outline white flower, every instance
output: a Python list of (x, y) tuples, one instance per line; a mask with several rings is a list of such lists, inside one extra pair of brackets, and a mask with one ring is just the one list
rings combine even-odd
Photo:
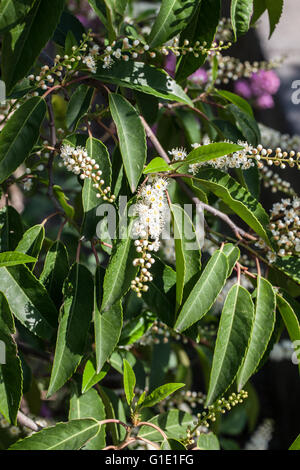
[(88, 56), (84, 57), (82, 61), (92, 73), (96, 73), (96, 63), (92, 55), (86, 55)]
[(175, 148), (168, 152), (173, 158), (175, 160), (184, 160), (186, 158), (187, 154), (186, 150), (182, 147), (180, 148)]

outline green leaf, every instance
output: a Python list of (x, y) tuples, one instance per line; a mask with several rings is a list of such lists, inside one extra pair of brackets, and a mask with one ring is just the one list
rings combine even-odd
[(31, 262), (36, 262), (36, 258), (34, 258), (25, 254), (14, 251), (15, 252), (8, 252), (0, 253), (0, 267), (11, 266), (13, 266), (21, 264), (25, 264)]
[[(171, 267), (163, 263), (160, 259), (156, 257), (154, 265), (152, 265), (151, 271), (153, 275), (153, 280), (149, 285), (149, 290), (143, 294), (143, 299), (147, 304), (151, 310), (157, 314), (160, 320), (172, 327), (174, 322), (175, 299), (176, 272)], [(162, 304), (165, 308), (161, 308)]]
[(129, 406), (131, 406), (133, 399), (135, 395), (134, 391), (136, 383), (136, 378), (134, 372), (129, 363), (125, 358), (123, 361), (123, 371), (124, 369), (123, 377), (124, 389), (127, 402)]
[(13, 424), (16, 424), (17, 414), (22, 396), (22, 369), (20, 360), (17, 354), (17, 349), (15, 341), (11, 335), (15, 330), (11, 313), (6, 299), (2, 293), (0, 293), (0, 412), (5, 418)]
[(142, 173), (147, 154), (146, 139), (145, 131), (138, 114), (133, 106), (124, 98), (120, 95), (111, 93), (109, 95), (109, 103), (112, 116), (117, 128), (117, 131), (120, 143), (120, 149), (126, 173), (130, 186), (132, 192), (135, 192), (137, 186)]
[(134, 220), (132, 217), (128, 227), (127, 234), (123, 233), (121, 235), (122, 238), (115, 242), (112, 254), (107, 268), (105, 274), (103, 288), (103, 298), (101, 310), (110, 305), (114, 305), (128, 290), (131, 284), (131, 280), (135, 278), (137, 270), (138, 269), (132, 265), (133, 261), (136, 257), (136, 251), (133, 240), (130, 235)]
[(256, 370), (262, 357), (265, 352), (273, 332), (276, 318), (275, 314), (276, 302), (275, 294), (272, 285), (265, 279), (259, 276), (257, 278), (256, 302), (254, 314), (254, 322), (253, 322), (249, 345), (242, 365), (237, 378), (238, 390), (241, 390)]
[[(22, 253), (26, 254), (33, 258), (38, 258), (45, 238), (45, 230), (43, 225), (35, 225), (29, 229), (24, 233), (22, 238), (16, 247), (16, 251)], [(34, 265), (30, 263), (29, 268), (33, 270), (35, 266), (36, 259), (35, 260)]]
[(221, 96), (235, 105), (250, 116), (254, 117), (253, 111), (251, 106), (250, 105), (245, 99), (238, 95), (229, 91), (225, 90), (216, 90), (217, 94)]
[(75, 38), (78, 44), (82, 38), (82, 36), (86, 31), (81, 23), (76, 17), (66, 10), (64, 10), (60, 18), (60, 20), (57, 26), (52, 39), (55, 42), (64, 48), (68, 33), (71, 32)]
[[(86, 393), (82, 395), (76, 390), (77, 386), (74, 386), (72, 395), (70, 401), (69, 420), (83, 419), (88, 418), (92, 418), (100, 421), (106, 418), (104, 406), (102, 401), (96, 390), (91, 389)], [(102, 450), (105, 446), (105, 426), (101, 426), (100, 430), (96, 436), (92, 439), (84, 446), (84, 450)]]
[[(190, 164), (203, 162), (215, 159), (232, 153), (242, 149), (240, 145), (223, 142), (218, 143), (214, 143), (206, 145), (201, 146), (192, 150), (187, 156), (184, 161), (184, 164)], [(177, 162), (173, 163), (174, 168), (175, 167), (182, 165), (182, 162)]]
[(114, 305), (106, 307), (100, 311), (96, 306), (94, 315), (95, 330), (96, 354), (97, 360), (97, 373), (100, 373), (106, 361), (111, 355), (118, 343), (123, 325), (123, 315), (121, 302), (117, 302)]
[(150, 329), (154, 322), (156, 317), (152, 313), (148, 312), (144, 313), (145, 312), (129, 320), (123, 328), (121, 334), (119, 345), (129, 345), (134, 343), (146, 333)]
[(109, 369), (109, 366), (104, 366), (100, 373), (97, 374), (95, 365), (94, 365), (93, 361), (89, 360), (88, 360), (85, 367), (83, 374), (82, 381), (82, 393), (84, 393), (91, 389), (94, 385), (98, 384), (106, 375)]
[(0, 34), (8, 30), (15, 26), (16, 24), (22, 20), (29, 10), (34, 1), (35, 0), (2, 0), (0, 6)]
[(71, 377), (79, 364), (85, 349), (86, 340), (93, 312), (93, 279), (88, 269), (82, 265), (75, 263), (72, 267), (64, 285), (64, 303), (59, 325), (55, 353), (48, 392), (48, 396), (50, 396), (63, 386), (67, 380)]
[(298, 283), (300, 283), (300, 260), (299, 256), (288, 256), (280, 257), (278, 256), (273, 266), (281, 271), (283, 271), (287, 276), (291, 278)]
[(220, 446), (219, 441), (217, 437), (214, 433), (210, 432), (208, 433), (201, 433), (197, 441), (197, 448), (200, 450), (220, 450)]
[(228, 276), (229, 278), (232, 273), (234, 267), (240, 256), (240, 252), (239, 248), (231, 243), (226, 243), (223, 248), (223, 253), (226, 255), (228, 263), (228, 269), (227, 278)]
[(181, 450), (186, 451), (186, 447), (179, 441), (175, 439), (169, 439), (164, 441), (163, 442), (161, 448), (163, 450)]
[(66, 117), (66, 124), (68, 128), (72, 129), (76, 129), (81, 119), (87, 112), (89, 108), (91, 101), (93, 93), (93, 88), (87, 86), (82, 83), (75, 91), (72, 95), (68, 105)]
[(237, 127), (243, 135), (246, 141), (253, 146), (257, 146), (260, 142), (260, 131), (257, 123), (255, 119), (239, 107), (234, 104), (226, 105), (226, 109), (231, 113), (235, 120)]
[(207, 313), (214, 303), (224, 285), (227, 278), (228, 266), (227, 257), (219, 250), (214, 253), (205, 267), (199, 279), (195, 285), (183, 306), (180, 312), (174, 327), (175, 330), (182, 332), (198, 321)]
[(155, 157), (155, 158), (151, 160), (151, 161), (146, 167), (143, 172), (143, 174), (147, 174), (163, 172), (168, 171), (173, 168), (171, 167), (173, 166), (168, 165), (168, 163), (160, 157)]
[(300, 450), (300, 433), (298, 436), (289, 448), (289, 450)]
[(269, 39), (270, 39), (278, 24), (281, 18), (283, 10), (284, 0), (264, 0), (266, 4), (268, 11), (269, 20), (270, 26), (270, 30)]
[(7, 206), (0, 210), (0, 224), (1, 228), (0, 237), (1, 251), (13, 251), (22, 237), (23, 231), (23, 225), (22, 220), (18, 212), (11, 206)]
[[(84, 213), (84, 220), (82, 232), (88, 239), (95, 237), (96, 233), (96, 225), (100, 218), (96, 215), (97, 209), (101, 203), (106, 202), (96, 197), (98, 192), (93, 186), (93, 182), (90, 178), (86, 178), (84, 182), (82, 193), (82, 201)], [(111, 186), (112, 173), (111, 164), (107, 147), (98, 139), (90, 137), (86, 143), (86, 149), (90, 158), (94, 159), (102, 172), (101, 178), (105, 181), (103, 189), (108, 186)]]
[(67, 197), (62, 188), (58, 185), (53, 185), (53, 192), (55, 196), (65, 213), (67, 217), (67, 218), (72, 220), (74, 218), (75, 212), (74, 208), (68, 203), (69, 198)]
[(31, 272), (27, 267), (23, 265), (18, 266), (4, 267), (0, 267), (0, 288), (6, 298), (13, 313), (16, 317), (29, 331), (46, 340), (51, 340), (57, 323), (57, 311), (45, 288)]
[(162, 0), (161, 6), (150, 33), (149, 40), (150, 47), (154, 48), (166, 42), (171, 38), (175, 36), (183, 30), (187, 24), (192, 14), (197, 3), (195, 0), (190, 1), (182, 0)]
[(215, 169), (207, 169), (199, 171), (194, 180), (201, 182), (200, 183), (205, 187), (211, 191), (217, 196), (226, 204), (263, 239), (270, 245), (269, 236), (270, 234), (267, 228), (269, 224), (269, 217), (262, 206), (249, 192), (230, 176), (219, 170)]
[(9, 93), (16, 83), (26, 75), (34, 64), (41, 51), (53, 34), (58, 23), (64, 7), (64, 0), (52, 0), (50, 4), (48, 0), (36, 0), (32, 8), (26, 17), (23, 24), (19, 24), (11, 31), (4, 36), (3, 43), (2, 68), (3, 78), (6, 84), (7, 90)]
[(30, 153), (39, 136), (39, 131), (46, 112), (46, 104), (43, 98), (39, 97), (33, 97), (26, 101), (20, 108), (15, 111), (1, 132), (0, 137), (0, 184), (6, 179), (23, 163)]
[(199, 277), (201, 266), (201, 259), (200, 242), (192, 221), (187, 213), (178, 205), (172, 204), (170, 208), (172, 214), (174, 233), (176, 260), (176, 297), (177, 309), (179, 308), (183, 300), (192, 289)]
[[(300, 327), (299, 320), (293, 309), (288, 301), (284, 299), (281, 295), (278, 294), (276, 295), (277, 305), (278, 308), (287, 330), (290, 338), (291, 342), (296, 344), (300, 344)], [(298, 366), (300, 372), (300, 362), (298, 359)]]
[(93, 419), (77, 419), (79, 420), (74, 420), (64, 423), (59, 423), (54, 426), (49, 427), (31, 435), (30, 437), (18, 441), (9, 448), (9, 450), (78, 450), (97, 435), (100, 429), (100, 426), (97, 420)]
[[(180, 36), (180, 46), (186, 38), (190, 43), (193, 46), (198, 40), (202, 45), (204, 42), (208, 43), (206, 47), (210, 47), (215, 35), (220, 18), (221, 0), (206, 0), (204, 1), (198, 2), (198, 6), (190, 22)], [(176, 80), (181, 82), (198, 69), (204, 62), (206, 58), (206, 54), (201, 54), (199, 58), (195, 57), (193, 53), (189, 53), (181, 56), (177, 62), (176, 75)]]
[(210, 405), (218, 399), (229, 387), (235, 378), (243, 359), (247, 349), (253, 321), (254, 313), (254, 306), (249, 292), (244, 288), (237, 284), (230, 289), (226, 298), (221, 316), (215, 348), (208, 392), (207, 397), (206, 406)]
[(231, 0), (231, 21), (235, 39), (240, 35), (245, 33), (249, 30), (251, 17), (253, 12), (253, 0)]
[(110, 69), (104, 69), (100, 66), (93, 77), (101, 81), (115, 84), (121, 86), (130, 88), (168, 100), (172, 100), (193, 106), (193, 103), (183, 90), (167, 73), (162, 70), (141, 62), (135, 62), (128, 60), (130, 61), (118, 61), (114, 63)]
[(106, 12), (105, 3), (102, 1), (104, 0), (88, 0), (88, 1), (90, 5), (98, 16), (105, 27), (107, 27), (107, 23)]
[(140, 406), (142, 408), (148, 407), (152, 407), (166, 398), (170, 395), (177, 391), (179, 389), (185, 386), (185, 384), (183, 383), (171, 383), (160, 386), (153, 391), (147, 396), (146, 397)]
[(69, 265), (68, 254), (65, 245), (61, 241), (57, 240), (57, 241), (53, 243), (48, 251), (44, 264), (43, 270), (40, 277), (40, 280), (47, 290), (49, 295), (55, 304), (58, 308), (61, 304), (62, 298), (62, 292), (63, 284), (69, 272)]
[[(185, 412), (174, 409), (164, 413), (155, 416), (147, 422), (154, 424), (164, 431), (169, 439), (183, 439), (186, 437), (187, 429), (192, 427), (194, 420), (193, 416)], [(149, 426), (142, 426), (140, 430), (138, 435), (153, 441), (162, 441), (163, 439), (162, 435), (156, 430)]]

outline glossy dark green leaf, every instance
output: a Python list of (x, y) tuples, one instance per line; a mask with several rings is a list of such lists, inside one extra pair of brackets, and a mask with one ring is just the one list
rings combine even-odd
[(164, 160), (160, 157), (156, 157), (147, 165), (143, 172), (143, 174), (148, 174), (162, 172), (169, 171), (172, 167)]
[(59, 423), (53, 426), (44, 429), (24, 439), (18, 441), (10, 447), (10, 450), (79, 450), (99, 433), (100, 427), (97, 420), (90, 418), (88, 419), (82, 419), (74, 420), (64, 423)]
[(162, 98), (167, 100), (171, 100), (184, 103), (193, 106), (193, 103), (183, 90), (167, 73), (162, 70), (141, 62), (135, 62), (128, 60), (130, 61), (117, 61), (112, 65), (110, 69), (103, 69), (101, 65), (94, 77), (101, 81), (115, 84), (121, 86), (130, 88)]
[(66, 117), (66, 124), (68, 128), (72, 129), (76, 129), (78, 124), (83, 116), (86, 114), (90, 105), (93, 92), (93, 88), (88, 87), (83, 84), (78, 87), (72, 95), (68, 105)]
[(71, 377), (81, 360), (85, 347), (87, 335), (92, 317), (93, 309), (93, 280), (91, 275), (87, 268), (77, 263), (72, 266), (64, 285), (64, 303), (59, 325), (53, 366), (49, 385), (48, 394), (50, 396), (63, 386), (67, 380)]
[(250, 22), (253, 10), (253, 0), (231, 0), (231, 21), (235, 39), (240, 35), (246, 33), (250, 26)]
[(35, 0), (2, 0), (0, 4), (0, 34), (8, 30), (13, 27), (19, 22), (23, 19), (30, 9)]
[(100, 373), (97, 374), (96, 369), (94, 362), (95, 361), (88, 360), (85, 366), (82, 379), (82, 393), (84, 393), (91, 389), (94, 385), (98, 384), (106, 375), (109, 369), (109, 365), (103, 367)]
[(227, 90), (216, 90), (217, 93), (224, 98), (234, 104), (241, 109), (250, 116), (253, 117), (253, 111), (251, 105), (245, 99), (238, 95)]
[[(160, 428), (167, 434), (168, 438), (175, 439), (184, 439), (186, 435), (187, 429), (192, 427), (195, 420), (192, 415), (189, 414), (182, 411), (176, 410), (175, 409), (155, 416), (147, 421), (154, 424)], [(156, 430), (149, 426), (142, 426), (139, 432), (139, 436), (146, 438), (153, 441), (162, 441), (163, 439), (162, 435)]]
[(122, 307), (120, 302), (116, 302), (116, 304), (111, 306), (106, 307), (100, 311), (96, 306), (94, 314), (95, 331), (96, 353), (97, 363), (97, 374), (101, 371), (106, 361), (112, 353), (117, 345), (120, 336), (123, 323), (123, 316)]
[(170, 383), (161, 386), (152, 391), (149, 395), (147, 395), (140, 405), (141, 408), (150, 407), (154, 406), (155, 405), (163, 400), (181, 388), (185, 386), (185, 384), (183, 383)]
[(28, 330), (46, 340), (50, 340), (53, 335), (57, 322), (57, 311), (45, 288), (31, 272), (27, 267), (23, 265), (18, 266), (4, 267), (0, 268), (0, 288), (6, 298), (13, 313), (16, 317)]
[(6, 252), (0, 253), (0, 267), (11, 266), (13, 266), (21, 264), (31, 263), (36, 262), (36, 258), (34, 258), (25, 254), (17, 252), (18, 251), (14, 251), (10, 252)]
[(206, 402), (206, 406), (210, 405), (223, 395), (234, 380), (245, 355), (247, 349), (254, 316), (254, 306), (249, 292), (244, 288), (237, 284), (231, 288), (226, 298), (221, 316), (215, 348), (208, 392)]
[(288, 256), (280, 257), (278, 256), (275, 263), (274, 262), (274, 267), (278, 269), (295, 281), (299, 284), (300, 282), (300, 260), (299, 256)]
[[(276, 299), (278, 308), (287, 330), (292, 343), (295, 343), (296, 346), (300, 344), (300, 324), (299, 320), (292, 307), (287, 300), (282, 297), (281, 295), (277, 294)], [(298, 366), (300, 372), (300, 361), (298, 357)]]
[(52, 39), (58, 44), (63, 47), (65, 46), (67, 35), (71, 31), (78, 44), (82, 38), (82, 36), (85, 32), (85, 29), (81, 23), (77, 18), (77, 17), (72, 14), (66, 10), (64, 10), (60, 18), (60, 20), (57, 26)]
[(6, 84), (8, 92), (13, 88), (15, 84), (27, 74), (39, 55), (41, 51), (53, 34), (58, 23), (64, 7), (64, 0), (52, 0), (50, 4), (48, 0), (36, 0), (32, 8), (26, 17), (24, 23), (18, 25), (4, 36), (3, 44), (2, 63), (2, 68), (3, 78)]
[(46, 110), (46, 104), (43, 98), (39, 97), (33, 97), (24, 103), (11, 117), (0, 134), (0, 183), (9, 177), (24, 161), (28, 156), (36, 142), (38, 138), (40, 127), (45, 116)]
[[(84, 182), (82, 193), (82, 201), (84, 213), (84, 221), (82, 230), (82, 234), (90, 239), (96, 236), (96, 228), (99, 218), (96, 213), (99, 205), (106, 202), (101, 198), (97, 198), (97, 191), (93, 186), (93, 181), (88, 177)], [(86, 147), (89, 157), (95, 160), (96, 163), (102, 172), (101, 178), (105, 181), (103, 188), (111, 186), (112, 174), (111, 164), (107, 147), (98, 139), (90, 137), (86, 143)]]
[[(202, 44), (206, 41), (208, 47), (210, 46), (214, 38), (220, 17), (221, 0), (207, 0), (199, 2), (196, 10), (190, 22), (181, 34), (180, 39), (180, 44), (182, 45), (185, 39), (189, 40), (190, 44), (193, 45), (198, 41)], [(180, 82), (182, 81), (198, 69), (204, 62), (206, 58), (205, 54), (195, 57), (193, 53), (182, 55), (177, 62), (176, 76), (176, 80)]]
[(124, 98), (120, 95), (110, 93), (109, 98), (110, 110), (114, 121), (116, 125), (120, 144), (120, 150), (122, 157), (125, 170), (132, 193), (135, 191), (142, 173), (146, 159), (147, 152), (146, 141), (146, 136), (144, 128), (137, 112), (133, 106)]
[(220, 251), (216, 251), (210, 259), (203, 271), (199, 279), (195, 285), (180, 311), (174, 327), (177, 331), (182, 332), (201, 319), (208, 311), (212, 306), (217, 298), (227, 279), (228, 267), (227, 257)]
[[(99, 395), (95, 389), (90, 389), (87, 393), (82, 394), (78, 391), (76, 386), (74, 384), (72, 395), (70, 401), (69, 420), (73, 420), (91, 418), (95, 419), (99, 421), (103, 420), (106, 418), (104, 406), (102, 401)], [(97, 435), (92, 439), (87, 442), (82, 450), (102, 450), (105, 446), (105, 426), (103, 425)]]
[(217, 437), (214, 433), (210, 432), (208, 433), (201, 433), (197, 441), (197, 448), (200, 450), (220, 450), (220, 446), (219, 441)]
[[(225, 142), (218, 143), (213, 143), (201, 146), (192, 150), (187, 156), (183, 163), (191, 164), (198, 163), (207, 161), (230, 154), (239, 150), (243, 148), (239, 145)], [(183, 164), (179, 162), (175, 162), (173, 165), (174, 167), (178, 167), (178, 171), (181, 171), (179, 167)]]
[(269, 40), (276, 28), (281, 18), (283, 10), (284, 0), (262, 0), (266, 5), (268, 12), (270, 28)]
[(58, 240), (52, 244), (47, 254), (44, 264), (43, 270), (40, 277), (40, 280), (47, 290), (49, 295), (57, 306), (61, 306), (62, 296), (62, 292), (63, 284), (67, 276), (69, 271), (69, 267), (68, 254), (66, 248), (64, 244)]
[(53, 185), (53, 191), (54, 195), (65, 213), (68, 219), (73, 219), (75, 214), (75, 210), (73, 206), (72, 206), (68, 203), (69, 199), (66, 195), (64, 191), (61, 186), (57, 185)]
[(149, 43), (151, 48), (154, 48), (166, 42), (171, 38), (175, 36), (183, 30), (187, 24), (198, 2), (194, 0), (189, 1), (185, 0), (162, 0), (160, 9), (151, 30), (149, 38)]
[(128, 290), (131, 284), (131, 280), (135, 278), (137, 270), (138, 269), (132, 265), (133, 261), (136, 257), (136, 251), (133, 240), (130, 235), (134, 221), (131, 219), (128, 227), (127, 234), (122, 232), (122, 236), (126, 237), (115, 241), (113, 251), (107, 268), (105, 274), (103, 288), (103, 300), (101, 310), (110, 305), (114, 305)]
[(176, 297), (177, 309), (179, 308), (183, 300), (194, 286), (200, 275), (201, 261), (200, 240), (198, 239), (198, 235), (192, 221), (187, 213), (178, 205), (172, 204), (170, 208), (172, 213), (175, 245), (176, 263)]
[[(45, 230), (43, 225), (35, 225), (29, 229), (24, 233), (22, 238), (16, 247), (16, 251), (22, 253), (26, 254), (34, 258), (38, 258), (45, 238)], [(29, 267), (32, 269), (34, 268), (35, 264), (30, 263)]]
[(234, 104), (226, 105), (226, 109), (231, 113), (235, 120), (237, 127), (243, 135), (246, 141), (253, 146), (257, 146), (260, 142), (260, 131), (257, 123), (255, 119), (239, 107)]
[(0, 210), (0, 225), (1, 229), (0, 236), (0, 241), (1, 251), (13, 251), (22, 237), (23, 231), (23, 225), (21, 217), (17, 211), (11, 206), (7, 206)]
[(228, 270), (227, 277), (229, 277), (232, 273), (234, 267), (240, 256), (240, 252), (239, 248), (231, 243), (226, 243), (223, 248), (223, 253), (226, 255), (228, 263)]
[(136, 378), (133, 370), (129, 363), (125, 358), (123, 361), (123, 381), (125, 394), (128, 405), (131, 406), (133, 399), (135, 395), (134, 391), (136, 383)]
[(17, 347), (15, 341), (11, 335), (16, 332), (15, 331), (13, 320), (7, 301), (4, 295), (0, 291), (0, 412), (7, 420), (13, 424), (16, 424), (16, 419), (22, 395), (22, 372), (21, 363), (17, 353)]
[(276, 302), (275, 295), (272, 285), (265, 279), (259, 276), (258, 275), (257, 280), (256, 301), (254, 315), (254, 320), (247, 352), (237, 378), (238, 389), (241, 390), (255, 371), (256, 371), (262, 357), (265, 352), (273, 332), (276, 318), (275, 315)]

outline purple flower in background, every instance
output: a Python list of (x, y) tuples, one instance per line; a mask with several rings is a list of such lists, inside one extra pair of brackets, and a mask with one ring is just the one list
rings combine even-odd
[(197, 84), (201, 85), (206, 83), (208, 79), (208, 75), (205, 69), (204, 68), (200, 68), (193, 73), (193, 74), (188, 77), (189, 80), (196, 84)]
[(166, 57), (164, 69), (170, 76), (174, 78), (175, 74), (176, 66), (176, 56), (171, 51)]
[(235, 93), (241, 96), (246, 99), (250, 99), (252, 96), (252, 92), (251, 87), (249, 81), (240, 79), (242, 80), (237, 80), (234, 85), (234, 89)]
[(270, 95), (274, 95), (278, 90), (280, 86), (280, 80), (274, 71), (270, 70), (266, 71), (261, 69), (260, 71), (251, 75), (250, 82), (252, 91), (254, 95), (259, 97), (266, 94)]
[(257, 98), (256, 100), (256, 104), (259, 108), (264, 109), (269, 109), (274, 107), (274, 101), (272, 95), (265, 93)]

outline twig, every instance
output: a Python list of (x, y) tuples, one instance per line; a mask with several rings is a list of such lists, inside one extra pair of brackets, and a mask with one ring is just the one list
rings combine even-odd
[(35, 423), (35, 422), (20, 411), (19, 411), (17, 415), (17, 420), (20, 425), (25, 426), (33, 431), (37, 432), (38, 431), (42, 429), (43, 428)]

